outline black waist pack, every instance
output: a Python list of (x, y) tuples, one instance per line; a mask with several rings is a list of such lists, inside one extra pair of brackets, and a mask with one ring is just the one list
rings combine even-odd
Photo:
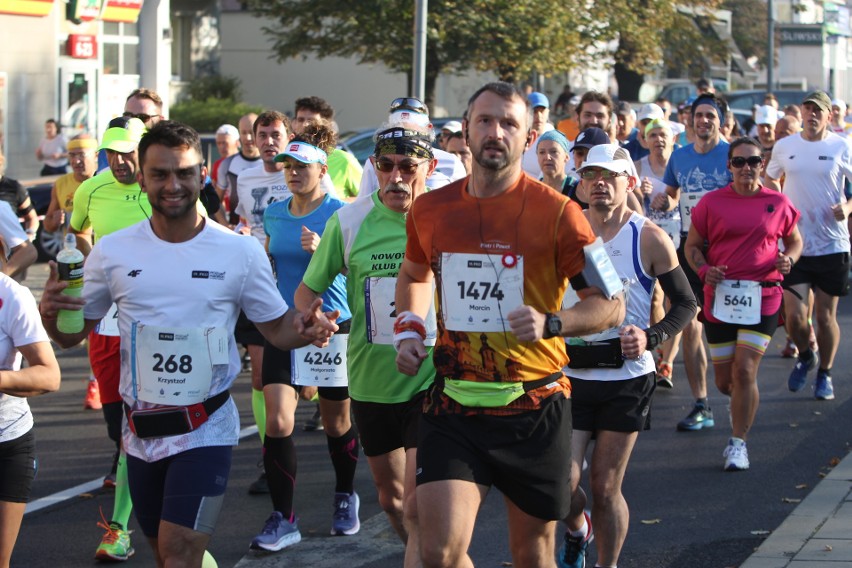
[(572, 369), (603, 368), (621, 368), (625, 362), (622, 354), (620, 340), (619, 338), (609, 340), (594, 342), (588, 342), (583, 345), (578, 345), (566, 344), (566, 350), (569, 357), (568, 367)]

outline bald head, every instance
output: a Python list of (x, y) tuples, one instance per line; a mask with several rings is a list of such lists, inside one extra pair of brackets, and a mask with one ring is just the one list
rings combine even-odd
[(255, 144), (253, 127), (254, 123), (258, 116), (256, 113), (248, 113), (240, 118), (238, 125), (239, 135), (242, 154), (247, 157), (255, 157), (259, 156), (259, 151)]
[(785, 115), (776, 122), (775, 127), (775, 136), (776, 142), (788, 136), (798, 133), (801, 129), (801, 123), (796, 117), (789, 115)]

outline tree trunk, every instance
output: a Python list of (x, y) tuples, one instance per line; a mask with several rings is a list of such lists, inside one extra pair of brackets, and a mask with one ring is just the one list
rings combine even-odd
[(622, 63), (616, 63), (614, 67), (614, 73), (618, 86), (619, 100), (632, 101), (638, 101), (639, 97), (639, 91), (644, 81), (643, 75), (627, 69)]

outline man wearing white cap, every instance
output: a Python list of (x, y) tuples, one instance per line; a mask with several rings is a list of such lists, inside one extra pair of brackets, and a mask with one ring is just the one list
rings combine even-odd
[(635, 162), (640, 160), (650, 153), (645, 137), (645, 128), (652, 120), (664, 118), (664, 113), (661, 107), (653, 102), (642, 106), (637, 114), (638, 129), (635, 137), (631, 137), (623, 146), (630, 154), (631, 159)]
[(763, 105), (758, 108), (755, 114), (755, 121), (757, 133), (757, 138), (764, 152), (771, 151), (775, 143), (775, 127), (778, 117), (778, 111), (773, 107), (769, 105)]
[(447, 144), (450, 138), (456, 135), (460, 135), (462, 132), (462, 125), (460, 121), (451, 120), (445, 123), (441, 128), (440, 144), (443, 150), (447, 151)]
[[(579, 485), (584, 457), (592, 438), (596, 440), (590, 461), (595, 464), (590, 473), (593, 496), (592, 517), (597, 521), (597, 566), (616, 566), (627, 531), (629, 514), (621, 489), (628, 462), (639, 431), (649, 428), (650, 401), (655, 387), (655, 368), (653, 349), (680, 331), (692, 318), (696, 310), (696, 303), (687, 279), (679, 265), (674, 245), (666, 233), (627, 206), (627, 197), (638, 181), (632, 174), (632, 162), (625, 149), (613, 144), (593, 146), (579, 172), (585, 183), (590, 207), (584, 212), (596, 236), (600, 237), (620, 279), (628, 282), (625, 320), (612, 328), (591, 336), (565, 339), (570, 360), (567, 373), (572, 383), (572, 498), (563, 547), (560, 551), (559, 566), (582, 567), (592, 535), (591, 521), (584, 511), (588, 499)], [(672, 304), (665, 317), (655, 325), (650, 326), (651, 299), (657, 278)], [(599, 346), (604, 342), (612, 351), (612, 366), (600, 367)]]
[[(400, 97), (392, 101), (389, 110), (388, 124), (404, 128), (413, 127), (418, 130), (425, 128), (432, 129), (428, 107), (425, 103), (414, 97)], [(434, 157), (438, 162), (434, 172), (426, 179), (426, 184), (429, 189), (437, 189), (451, 182), (465, 177), (467, 173), (461, 162), (456, 156), (438, 148), (433, 148)], [(372, 161), (368, 158), (363, 165), (364, 170), (358, 194), (359, 198), (365, 198), (379, 188), (379, 182)]]

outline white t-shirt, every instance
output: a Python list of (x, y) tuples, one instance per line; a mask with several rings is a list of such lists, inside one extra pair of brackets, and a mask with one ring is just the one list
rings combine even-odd
[(251, 235), (258, 239), (263, 246), (266, 240), (266, 235), (263, 228), (263, 215), (268, 205), (274, 202), (283, 200), (292, 195), (286, 183), (284, 171), (267, 172), (262, 165), (245, 170), (238, 175), (237, 182), (237, 191), (239, 199), (236, 212), (239, 216), (246, 220), (251, 229)]
[[(42, 325), (35, 300), (30, 290), (5, 275), (0, 274), (0, 370), (19, 370), (21, 366), (22, 356), (15, 348), (39, 342), (50, 342)], [(0, 443), (16, 439), (30, 431), (33, 426), (33, 418), (26, 399), (6, 394), (0, 394)]]
[[(448, 152), (435, 148), (433, 148), (433, 157), (439, 161), (435, 170), (426, 181), (426, 186), (430, 189), (437, 189), (459, 179), (466, 177), (467, 173), (458, 157)], [(359, 192), (358, 199), (365, 198), (378, 189), (378, 180), (372, 163), (368, 158), (364, 163)]]
[(852, 179), (852, 142), (847, 138), (829, 132), (824, 140), (811, 142), (802, 138), (801, 132), (776, 141), (767, 170), (768, 175), (776, 179), (786, 174), (783, 190), (801, 214), (798, 224), (804, 243), (803, 256), (817, 256), (850, 251), (849, 233), (846, 221), (836, 221), (831, 206), (846, 202), (844, 191), (844, 177)]
[[(158, 405), (135, 400), (132, 367), (130, 360), (132, 322), (153, 326), (188, 328), (218, 327), (226, 329), (228, 341), (228, 365), (225, 373), (214, 373), (209, 392), (210, 397), (229, 388), (242, 368), (233, 331), (241, 308), (251, 321), (264, 322), (273, 320), (284, 314), (288, 307), (276, 287), (269, 262), (263, 248), (253, 239), (244, 238), (215, 223), (208, 222), (199, 234), (187, 242), (171, 243), (158, 239), (147, 220), (101, 238), (87, 259), (84, 276), (85, 318), (95, 320), (103, 318), (114, 301), (118, 307), (118, 323), (121, 340), (121, 374), (119, 391), (125, 403), (142, 408), (152, 408)], [(142, 440), (131, 433), (125, 420), (122, 440), (128, 453), (146, 461), (154, 461), (197, 447), (238, 444), (239, 417), (235, 403), (231, 399), (195, 431), (179, 436)]]
[(13, 248), (29, 240), (21, 226), (19, 221), (9, 202), (2, 201), (0, 204), (0, 235), (2, 235), (8, 250), (4, 251), (5, 256), (8, 257), (9, 251)]
[(46, 157), (58, 153), (63, 154), (67, 153), (67, 141), (64, 135), (59, 133), (52, 139), (45, 138), (40, 141), (39, 148), (45, 157), (42, 161), (48, 166), (53, 167), (59, 167), (66, 166), (70, 163), (67, 157), (55, 159)]
[(257, 158), (247, 158), (239, 152), (227, 158), (220, 164), (217, 174), (217, 181), (219, 188), (226, 192), (230, 191), (231, 179), (234, 179), (244, 170), (255, 167), (261, 164), (261, 159), (259, 155)]

